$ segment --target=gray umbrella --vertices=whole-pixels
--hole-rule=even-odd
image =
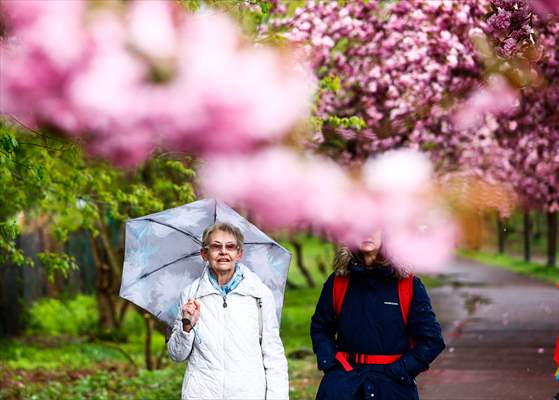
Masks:
[[[120,291],[120,296],[148,311],[170,326],[178,313],[179,299],[182,289],[192,282],[202,274],[204,266],[200,253],[202,234],[206,227],[216,222],[229,222],[240,228],[244,236],[244,254],[241,262],[260,277],[264,284],[270,288],[276,301],[278,318],[280,320],[284,292],[291,256],[289,252],[232,209],[223,203],[212,199],[204,199],[178,207],[127,221],[126,227],[124,267]]]

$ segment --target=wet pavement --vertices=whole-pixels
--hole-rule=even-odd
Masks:
[[[445,278],[446,285],[429,291],[435,310],[443,328],[447,348],[432,365],[430,370],[420,375],[417,379],[421,400],[552,400],[559,391],[559,383],[555,382],[553,375],[556,367],[552,359],[556,337],[559,333],[559,290],[552,284],[515,274],[505,270],[489,267],[470,261],[459,260],[454,262]]]

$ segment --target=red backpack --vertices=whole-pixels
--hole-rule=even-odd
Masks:
[[[393,355],[373,355],[342,352],[336,352],[336,358],[342,365],[347,372],[353,369],[348,361],[363,364],[389,364],[396,361],[402,356],[401,354]],[[413,296],[413,280],[414,276],[412,274],[398,281],[398,288],[399,302],[404,323],[407,327],[409,310]],[[341,276],[335,275],[333,285],[333,304],[335,317],[339,318],[344,298],[349,282],[349,275]],[[413,340],[410,339],[410,346],[414,346]]]

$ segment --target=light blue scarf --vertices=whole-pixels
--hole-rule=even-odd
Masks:
[[[231,279],[225,284],[221,287],[218,283],[217,278],[210,267],[208,270],[209,274],[208,273],[209,279],[212,285],[222,296],[226,296],[226,295],[237,287],[244,277],[240,269],[238,263],[235,267],[235,271]]]

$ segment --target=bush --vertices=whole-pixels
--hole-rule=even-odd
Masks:
[[[97,329],[98,317],[95,300],[94,296],[79,295],[73,298],[63,300],[48,298],[42,299],[34,303],[28,311],[27,326],[26,333],[32,335],[38,335],[37,334],[49,336],[68,335],[83,335],[90,334]]]

